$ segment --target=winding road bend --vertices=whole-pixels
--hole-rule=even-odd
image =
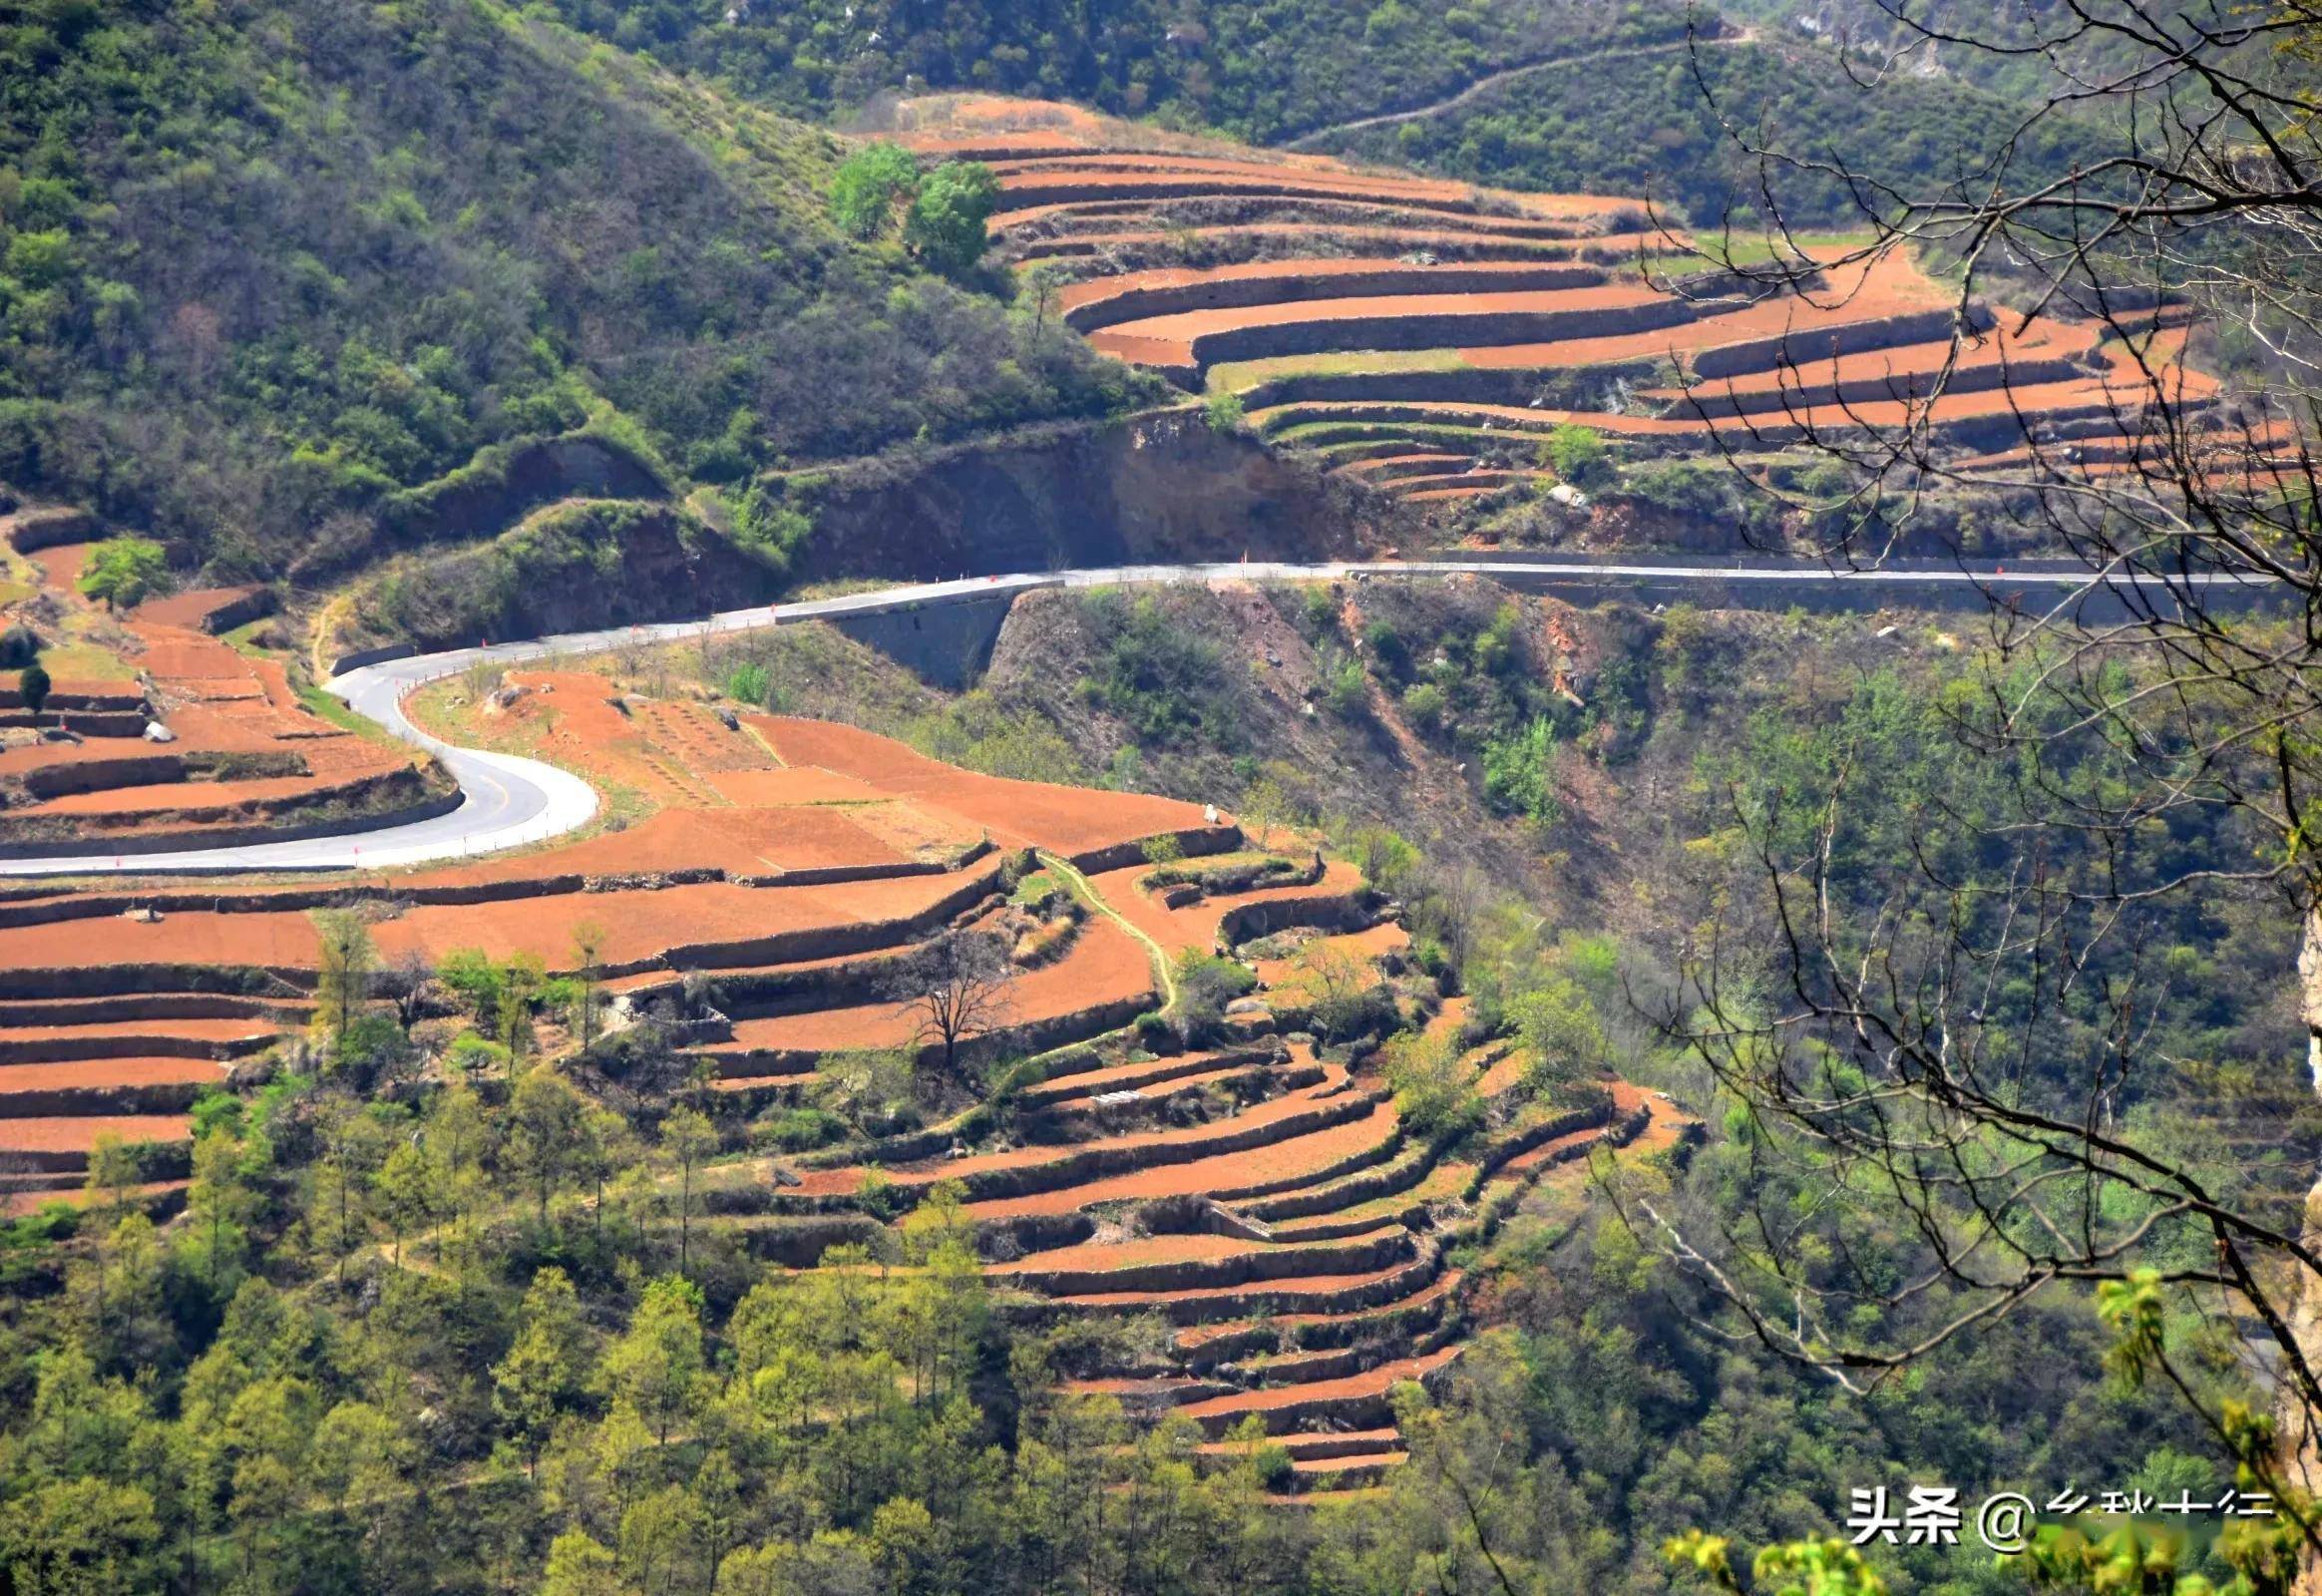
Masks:
[[[1471,559],[1301,564],[1267,562],[1125,567],[961,579],[722,612],[705,619],[614,628],[390,659],[347,670],[324,685],[362,715],[441,759],[462,789],[464,802],[444,815],[344,836],[127,856],[91,853],[0,860],[0,877],[385,869],[461,859],[554,839],[587,824],[598,806],[594,791],[577,776],[537,760],[445,744],[409,722],[402,701],[419,685],[463,671],[477,660],[505,664],[830,618],[922,607],[1046,588],[1436,578],[1466,574],[1511,579],[1557,591],[1712,592],[1725,604],[1787,603],[1841,587],[1860,597],[1948,591],[1961,597],[2006,590],[2050,593],[2060,604],[2107,586],[2082,568],[1836,570],[1818,565],[1616,564]],[[2194,578],[2193,586],[2212,589],[2230,580]],[[2155,590],[2159,582],[2141,578],[2134,586]]]
[[[1274,148],[1294,152],[1313,151],[1335,138],[1368,129],[1436,116],[1481,99],[1502,86],[1535,73],[1669,53],[1693,47],[1729,48],[1757,42],[1755,27],[1743,27],[1733,33],[1707,37],[1693,37],[1573,54],[1552,55],[1511,64],[1478,78],[1453,93],[1417,106],[1373,114],[1312,130],[1280,143]]]

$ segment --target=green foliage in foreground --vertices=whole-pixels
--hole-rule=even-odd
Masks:
[[[879,141],[850,158],[839,169],[832,185],[832,211],[842,228],[859,239],[875,239],[889,232],[901,210],[901,237],[911,254],[932,269],[961,277],[976,265],[987,244],[985,221],[997,203],[999,184],[992,170],[978,163],[952,161],[923,176],[916,158],[901,147]]]

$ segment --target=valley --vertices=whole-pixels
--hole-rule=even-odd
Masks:
[[[0,1590],[31,1596],[1995,1596],[2020,1589],[2293,1596],[2322,1554],[2312,1491],[2316,936],[2312,402],[2313,18],[2265,5],[2189,33],[2179,11],[1599,7],[1562,0],[1053,4],[27,0],[0,21]],[[2249,1508],[2038,1509],[2026,1544],[1862,1528],[1871,1492],[2048,1498],[2072,1486]]]

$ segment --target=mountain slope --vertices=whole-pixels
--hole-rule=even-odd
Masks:
[[[1146,385],[1064,339],[1031,342],[996,302],[841,240],[820,199],[840,152],[828,135],[726,101],[644,64],[481,0],[416,0],[356,8],[303,0],[99,6],[45,0],[0,26],[0,481],[162,533],[181,563],[271,576],[312,544],[345,545],[392,493],[440,479],[489,445],[588,429],[673,481],[734,482],[761,468],[1121,407]]]
[[[1595,0],[1391,0],[1314,5],[1271,0],[1215,0],[1194,8],[1155,0],[1025,0],[1004,4],[870,0],[553,0],[558,13],[578,28],[703,72],[792,115],[823,115],[859,106],[884,91],[932,88],[1074,100],[1117,115],[1150,115],[1177,126],[1214,128],[1254,142],[1273,143],[1352,116],[1426,103],[1505,66],[1684,35],[1688,10],[1667,0],[1610,7]]]
[[[1622,51],[1518,76],[1436,115],[1363,128],[1315,142],[1312,147],[1365,160],[1392,161],[1454,179],[1533,190],[1640,194],[1698,226],[1714,226],[1729,210],[1762,208],[1768,185],[1793,225],[1860,225],[1859,200],[1831,171],[1763,167],[1752,150],[1764,146],[1806,163],[1840,163],[1904,192],[1925,193],[1984,171],[1992,152],[2004,151],[2014,183],[2060,176],[2095,147],[2093,130],[2069,115],[2045,119],[2010,143],[2028,109],[2018,100],[1955,79],[1898,77],[1873,82],[1871,71],[1798,34],[1778,35],[1769,26],[1765,34]]]

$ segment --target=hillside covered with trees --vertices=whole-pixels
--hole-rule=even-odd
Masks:
[[[803,117],[852,112],[885,91],[935,89],[1071,100],[1111,113],[1224,132],[1255,143],[1275,143],[1354,116],[1404,109],[1446,97],[1482,75],[1521,64],[1679,38],[1685,29],[1685,8],[1659,0],[1603,5],[1584,0],[1483,0],[1455,6],[1400,0],[1311,5],[1245,0],[1187,8],[1149,0],[926,5],[894,0],[722,4],[717,0],[557,0],[557,11],[575,26],[628,48],[700,70],[755,98]]]
[[[301,553],[373,523],[394,496],[455,472],[488,447],[587,429],[674,482],[738,484],[760,469],[1116,410],[1146,389],[1067,338],[1033,342],[988,290],[928,273],[900,252],[856,246],[829,220],[824,196],[841,156],[834,140],[497,6],[438,0],[359,8],[285,0],[116,8],[47,0],[0,18],[0,476],[22,492],[79,504],[165,536],[181,568],[213,563],[220,576],[277,576]]]

